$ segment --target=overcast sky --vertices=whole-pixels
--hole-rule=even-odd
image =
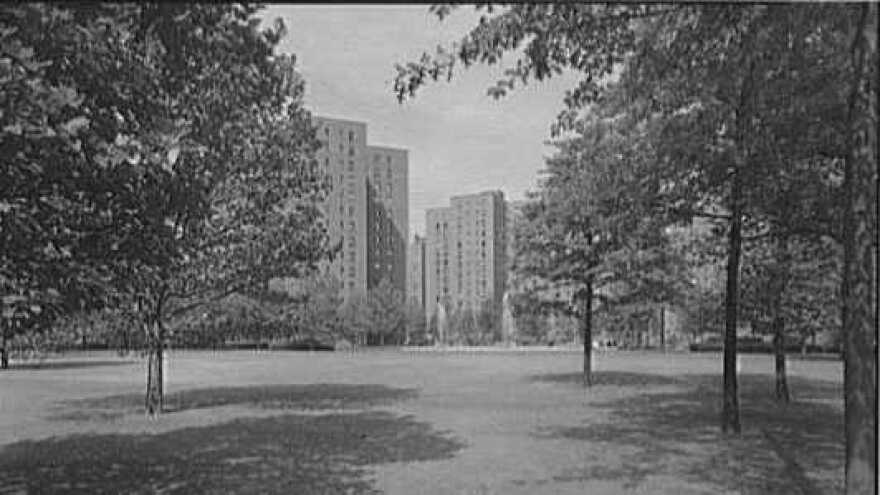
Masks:
[[[335,6],[331,5],[269,5],[263,13],[265,21],[281,16],[289,31],[279,50],[296,55],[298,66],[306,81],[306,105],[314,114],[367,122],[368,144],[401,147],[409,150],[409,175],[410,235],[424,232],[425,208],[447,205],[450,196],[492,189],[503,190],[507,199],[521,199],[525,191],[534,187],[538,172],[543,166],[543,157],[551,151],[542,144],[549,136],[550,124],[561,108],[564,91],[573,85],[574,78],[567,76],[531,85],[497,101],[487,95],[486,90],[501,73],[501,68],[476,66],[457,74],[451,82],[432,83],[419,91],[414,99],[399,105],[393,94],[394,64],[416,59],[425,51],[461,38],[479,18],[471,6],[463,6],[442,22],[428,13],[428,5]]]

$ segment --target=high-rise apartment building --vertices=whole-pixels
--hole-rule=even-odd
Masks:
[[[387,278],[401,291],[405,291],[406,251],[406,240],[408,236],[408,159],[406,150],[367,145],[367,128],[366,123],[326,117],[314,117],[322,145],[316,156],[323,171],[329,175],[330,193],[322,206],[328,226],[331,243],[340,245],[341,249],[332,262],[325,267],[342,282],[343,297],[375,287],[381,279]]]
[[[323,144],[316,156],[323,170],[329,177],[331,189],[323,207],[332,246],[338,244],[342,246],[330,266],[330,272],[340,280],[346,297],[357,291],[365,291],[367,287],[367,211],[366,168],[363,163],[366,152],[366,123],[317,117],[318,137]]]
[[[426,280],[425,276],[426,266],[426,241],[424,237],[415,235],[413,240],[410,244],[407,256],[407,302],[413,304],[418,305],[424,312],[425,308],[425,300]]]
[[[451,197],[449,207],[428,209],[426,213],[426,267],[425,271],[426,287],[426,315],[429,320],[437,311],[438,305],[443,304],[447,312],[459,310],[467,306],[475,310],[485,303],[500,305],[503,296],[506,279],[506,252],[505,203],[502,191],[486,191],[481,193]]]
[[[408,158],[406,150],[384,147],[368,146],[366,159],[367,163],[366,186],[367,196],[367,288],[375,287],[385,278],[403,295],[406,290],[406,256],[408,233]]]

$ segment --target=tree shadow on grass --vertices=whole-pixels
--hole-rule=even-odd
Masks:
[[[796,400],[784,406],[773,401],[773,376],[741,374],[739,378],[743,433],[739,436],[720,433],[721,377],[716,375],[687,375],[676,378],[677,390],[642,393],[591,405],[607,413],[589,425],[547,427],[535,433],[542,437],[571,439],[604,444],[605,457],[578,469],[562,473],[556,480],[589,479],[618,480],[630,489],[640,485],[650,476],[670,476],[675,479],[712,486],[714,491],[734,490],[740,493],[783,494],[841,493],[844,455],[842,410],[832,403],[843,398],[840,384],[796,377],[789,378]],[[666,383],[664,379],[647,376],[623,383]],[[612,452],[620,456],[611,462]]]
[[[38,361],[16,362],[11,362],[8,371],[23,370],[59,370],[111,366],[120,366],[133,364],[137,361],[127,360],[89,360],[85,361]],[[4,372],[8,370],[1,370]]]
[[[4,487],[26,493],[235,493],[287,494],[378,493],[369,477],[368,466],[383,463],[443,459],[452,457],[464,444],[408,416],[399,416],[381,410],[348,414],[306,415],[289,414],[260,418],[242,418],[213,426],[184,428],[160,434],[90,434],[15,443],[0,450],[0,479],[6,480]]]
[[[268,409],[329,410],[364,408],[388,404],[392,402],[417,397],[417,389],[394,388],[371,384],[280,384],[276,385],[259,385],[232,387],[218,387],[183,390],[166,395],[163,410],[167,413],[234,405],[242,405]],[[144,396],[140,394],[125,394],[103,397],[61,401],[49,419],[64,421],[108,421],[121,418],[127,414],[144,413]]]

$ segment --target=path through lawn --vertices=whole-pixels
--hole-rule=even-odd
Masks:
[[[362,353],[224,352],[174,352],[169,363],[168,414],[155,422],[142,417],[143,363],[122,361],[107,355],[67,358],[44,368],[11,370],[0,375],[0,493],[36,492],[127,493],[484,493],[701,493],[810,494],[842,492],[843,432],[839,362],[791,361],[794,403],[783,407],[772,402],[772,363],[769,356],[743,356],[741,374],[744,433],[738,438],[723,437],[718,430],[720,356],[622,352],[596,357],[597,385],[585,392],[580,385],[579,354],[563,352],[423,352],[373,351]]]

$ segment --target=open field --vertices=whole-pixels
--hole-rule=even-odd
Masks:
[[[719,433],[721,358],[716,354],[673,354],[621,352],[594,357],[598,384],[586,392],[580,384],[581,355],[572,351],[440,352],[386,350],[349,353],[172,351],[167,368],[167,414],[155,421],[143,416],[144,362],[115,357],[112,353],[67,356],[44,365],[0,372],[0,493],[393,493],[397,494],[670,493],[816,494],[842,492],[843,440],[841,362],[789,360],[794,403],[780,407],[772,401],[772,357],[763,355],[743,355],[739,364],[744,434],[727,438]]]

